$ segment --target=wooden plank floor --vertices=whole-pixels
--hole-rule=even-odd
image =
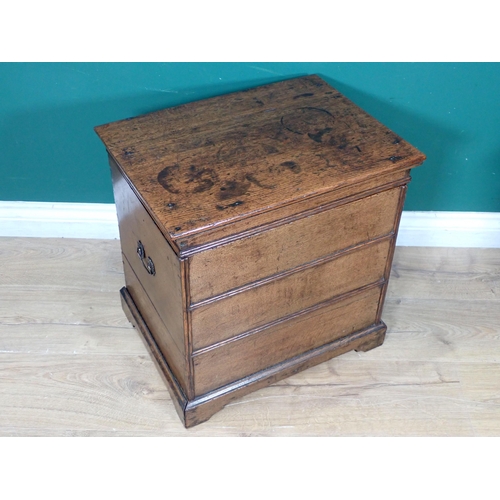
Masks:
[[[385,345],[367,353],[352,352],[233,402],[207,422],[187,431],[182,427],[166,389],[137,332],[128,323],[121,309],[118,290],[124,284],[119,243],[115,240],[95,240],[0,238],[0,436],[9,436],[389,436],[500,436],[500,249],[451,249],[398,247],[383,318],[389,326]]]

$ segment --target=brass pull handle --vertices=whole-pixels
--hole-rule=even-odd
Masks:
[[[144,247],[141,241],[139,240],[137,244],[137,254],[141,260],[142,264],[149,274],[154,276],[156,273],[154,264],[150,256],[146,257],[146,255]]]

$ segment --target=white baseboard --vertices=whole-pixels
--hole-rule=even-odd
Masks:
[[[119,235],[115,204],[75,203],[60,203],[26,202],[15,201],[13,202],[0,202],[0,236],[43,237],[85,238],[106,239],[118,239]]]
[[[61,203],[22,202],[0,202],[0,236],[84,238],[107,239],[119,239],[117,218],[114,204]],[[500,248],[500,213],[464,212],[413,212],[403,211],[397,242],[397,246],[471,247]]]
[[[500,213],[480,212],[416,212],[403,211],[397,241],[398,246],[457,247],[500,248]]]

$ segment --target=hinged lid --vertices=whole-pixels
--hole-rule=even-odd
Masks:
[[[96,127],[96,132],[148,210],[176,251],[189,247],[190,238],[223,226],[276,209],[329,191],[333,191],[380,175],[417,166],[424,161],[425,156],[346,98],[316,75],[281,82],[166,109],[141,116]]]

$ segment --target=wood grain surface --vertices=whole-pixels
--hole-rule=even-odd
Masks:
[[[315,74],[105,125],[94,128],[107,149],[117,208],[126,285],[120,292],[126,316],[141,334],[177,400],[176,407],[187,428],[205,421],[222,401],[231,402],[244,385],[258,389],[283,379],[273,372],[266,379],[267,370],[280,370],[289,375],[334,357],[336,345],[342,353],[355,349],[366,351],[382,343],[387,328],[380,318],[409,171],[423,162],[426,156],[355,105]],[[386,238],[385,252],[376,254],[358,252],[355,259],[343,258],[344,274],[321,263],[365,243],[371,250],[373,241]],[[196,323],[197,309],[239,294],[230,304],[235,314],[218,309],[205,328],[203,318]],[[273,311],[267,318],[257,316],[260,308]],[[219,326],[221,316],[227,318],[230,328]],[[315,286],[327,269],[323,286]],[[279,280],[294,273],[297,279]],[[312,273],[305,269],[317,265]],[[258,293],[267,289],[267,297]],[[352,345],[345,344],[351,335]]]
[[[264,227],[269,228],[287,220],[291,221],[297,218],[296,214],[313,213],[320,207],[330,207],[337,206],[366,197],[384,190],[388,190],[395,187],[406,185],[411,179],[408,171],[380,175],[372,179],[352,185],[347,185],[333,192],[329,192],[316,196],[299,200],[293,204],[277,208],[269,212],[263,212],[241,220],[234,221],[229,225],[215,226],[208,231],[192,234],[182,239],[183,246],[180,255],[187,256],[244,237],[261,232]]]
[[[122,251],[129,265],[143,287],[147,289],[147,294],[153,305],[184,358],[185,356],[183,313],[183,295],[181,275],[181,265],[178,258],[125,180],[118,172],[116,168],[112,168],[113,182],[119,226]],[[152,259],[155,274],[151,275],[146,268],[146,258]],[[145,255],[143,259],[139,258],[137,250],[140,241],[143,245]]]
[[[3,263],[0,275],[0,436],[500,436],[500,249],[453,249],[397,247],[382,320],[389,326],[384,346],[365,353],[351,352],[234,401],[203,424],[187,430],[181,424],[164,383],[136,331],[129,324],[122,311],[118,291],[124,284],[119,241],[11,238],[1,238],[0,255]]]
[[[425,158],[423,154],[358,107],[317,76],[312,75],[171,108],[133,118],[96,127],[96,131],[113,159],[119,164],[149,211],[166,230],[166,236],[174,246],[187,235],[224,225],[307,198],[393,172],[406,170],[422,163]]]
[[[346,298],[323,305],[312,310],[301,311],[298,315],[289,317],[249,335],[235,338],[194,354],[194,372],[195,394],[200,395],[274,365],[366,328],[375,323],[381,286],[372,286],[366,290],[354,292]]]
[[[174,375],[182,387],[185,393],[188,393],[189,383],[189,366],[186,360],[183,343],[179,344],[169,328],[162,318],[162,316],[149,297],[145,292],[140,282],[131,267],[128,261],[124,258],[124,266],[125,280],[127,284],[127,289],[136,305],[140,310],[143,318],[147,318],[147,322],[150,332],[168,364]],[[163,309],[167,309],[166,304]]]
[[[282,277],[222,298],[216,301],[195,309],[191,313],[193,336],[193,349],[195,350],[229,338],[314,305],[328,300],[339,295],[383,279],[389,246],[391,242],[388,237],[380,241],[351,250],[314,266],[310,266]]]
[[[308,217],[304,217],[261,233],[193,255],[190,260],[190,290],[192,301],[197,302],[247,284],[273,275],[329,255],[340,250],[387,235],[395,230],[397,211],[402,188],[395,188],[341,206],[333,210],[319,212]]]

